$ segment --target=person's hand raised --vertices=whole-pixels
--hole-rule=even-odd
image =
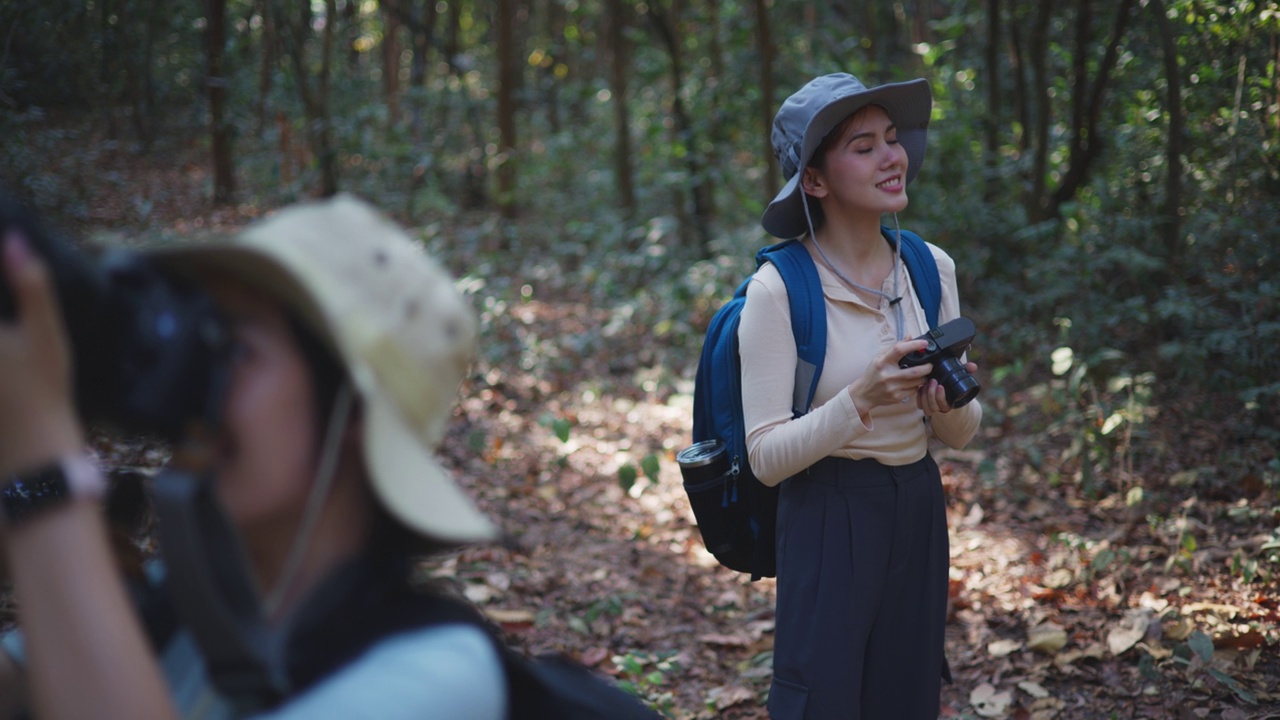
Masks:
[[[16,233],[10,233],[3,241],[3,274],[14,296],[16,315],[12,320],[0,320],[0,473],[19,472],[50,463],[82,449],[83,436],[73,403],[73,384],[69,344],[49,272],[44,262],[33,254],[25,240]]]

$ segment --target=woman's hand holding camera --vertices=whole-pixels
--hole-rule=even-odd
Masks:
[[[899,368],[899,360],[907,354],[924,350],[928,344],[925,340],[913,339],[899,342],[872,361],[863,375],[848,387],[848,391],[865,424],[869,422],[871,410],[877,407],[909,402],[914,397],[917,407],[927,416],[948,412],[952,409],[947,402],[943,386],[929,377],[934,365],[927,363],[907,368]],[[971,373],[977,371],[977,364],[970,362],[965,367]]]
[[[917,407],[924,413],[925,417],[930,417],[935,414],[944,414],[952,410],[946,399],[946,394],[942,385],[930,377],[920,388],[917,394]],[[977,363],[969,362],[965,365],[966,371],[971,374],[976,373],[978,368]]]
[[[864,423],[869,422],[871,410],[877,407],[906,402],[918,393],[932,369],[931,363],[904,369],[898,366],[898,360],[907,353],[924,350],[928,343],[923,340],[914,339],[897,343],[870,363],[865,373],[848,387],[848,391]]]
[[[3,238],[3,270],[13,292],[17,311],[14,320],[0,321],[0,473],[10,473],[29,469],[81,451],[83,446],[83,435],[74,409],[70,354],[58,304],[46,265],[33,254],[24,240],[14,232]]]

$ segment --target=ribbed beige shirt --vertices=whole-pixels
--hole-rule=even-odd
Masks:
[[[826,300],[828,335],[825,364],[816,392],[812,412],[793,420],[791,409],[797,353],[793,339],[786,287],[773,264],[765,264],[750,281],[739,329],[744,413],[750,466],[759,479],[772,486],[826,457],[873,458],[887,465],[905,465],[921,459],[927,451],[930,426],[934,435],[950,447],[961,448],[972,439],[981,421],[982,411],[979,400],[947,413],[934,415],[927,424],[914,402],[873,408],[870,425],[864,424],[846,388],[864,372],[874,358],[898,342],[895,312],[884,298],[874,308],[842,284],[820,261],[816,261]],[[918,337],[929,328],[905,266],[898,264],[898,291],[904,312],[903,340]],[[942,291],[939,325],[960,316],[954,262],[941,248],[928,244],[938,264]],[[893,272],[886,277],[882,291],[893,295]]]

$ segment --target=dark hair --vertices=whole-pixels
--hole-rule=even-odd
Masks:
[[[346,370],[333,351],[320,339],[318,335],[292,313],[287,312],[287,323],[295,342],[309,369],[315,406],[314,431],[318,444],[323,443],[330,416],[336,402],[338,391],[347,380]]]

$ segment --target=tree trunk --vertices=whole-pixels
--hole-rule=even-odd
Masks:
[[[274,15],[266,5],[271,0],[257,0],[258,12],[262,19],[261,34],[261,56],[259,68],[258,94],[255,104],[256,134],[260,139],[265,130],[269,113],[268,100],[272,88],[276,61],[276,50],[277,42]]]
[[[431,48],[433,31],[438,14],[436,0],[423,0],[419,3],[411,0],[413,8],[413,22],[411,26],[413,49],[413,57],[410,76],[410,87],[415,88],[425,87],[428,68],[428,56]]]
[[[649,17],[669,55],[672,99],[671,105],[675,145],[683,151],[693,207],[692,228],[705,255],[709,257],[711,234],[709,225],[714,213],[710,190],[699,151],[696,133],[683,101],[682,91],[684,78],[682,43],[677,34],[679,27],[679,8],[678,1],[672,3],[670,19],[663,16],[657,0],[649,3]]]
[[[344,27],[346,32],[346,57],[348,66],[354,68],[358,66],[360,58],[358,43],[361,33],[357,0],[347,0],[344,6],[342,15]]]
[[[929,24],[930,16],[932,13],[932,4],[931,0],[917,0],[915,4],[913,40],[917,43],[921,42],[931,44],[933,43],[933,38]]]
[[[761,100],[760,115],[764,154],[767,165],[765,176],[765,193],[766,201],[771,201],[779,190],[779,166],[773,151],[771,136],[772,128],[772,121],[777,109],[775,103],[775,81],[772,71],[775,60],[775,50],[772,38],[772,28],[769,16],[769,0],[754,0],[756,19],[756,34],[757,48],[760,56],[759,73]]]
[[[114,140],[118,134],[115,113],[115,94],[113,90],[114,78],[118,76],[120,64],[120,45],[117,28],[112,27],[111,20],[113,4],[111,0],[99,0],[100,15],[101,59],[99,81],[102,97],[108,99],[101,105],[105,115],[105,132],[108,139]]]
[[[213,202],[218,205],[232,203],[235,191],[231,130],[227,117],[228,84],[225,66],[226,24],[226,0],[208,0],[205,35],[207,72],[205,80],[208,93],[211,123],[211,143],[214,180]]]
[[[1002,100],[1001,83],[1001,70],[999,62],[1001,43],[1001,16],[999,0],[987,0],[987,40],[985,49],[987,84],[987,106],[984,122],[985,135],[984,170],[985,177],[984,198],[989,202],[995,201],[1000,192],[998,176],[1000,141],[999,132],[1001,117],[1000,109]]]
[[[1075,197],[1088,178],[1089,169],[1101,150],[1102,144],[1098,131],[1098,124],[1111,74],[1119,57],[1119,47],[1129,23],[1134,0],[1120,0],[1112,34],[1102,59],[1090,83],[1085,62],[1077,60],[1076,67],[1085,77],[1076,81],[1072,99],[1073,113],[1069,166],[1061,182],[1049,199],[1047,210],[1049,217],[1058,217],[1061,205]],[[1091,42],[1091,32],[1087,27],[1078,31],[1077,54],[1086,53]],[[1090,0],[1081,0],[1082,14]]]
[[[500,141],[497,175],[498,204],[504,218],[514,218],[517,213],[515,194],[517,178],[515,156],[517,144],[516,133],[516,103],[517,73],[514,29],[517,0],[498,0],[495,21],[499,67],[498,72],[499,76],[497,106],[497,119]]]
[[[1009,61],[1014,84],[1013,93],[1013,102],[1019,126],[1018,139],[1019,157],[1025,157],[1032,149],[1032,115],[1030,105],[1031,99],[1026,80],[1026,62],[1021,40],[1022,34],[1019,20],[1018,7],[1016,3],[1010,6]]]
[[[332,119],[330,113],[331,68],[335,31],[334,22],[326,22],[322,36],[321,53],[321,66],[317,80],[318,90],[318,101],[311,125],[314,138],[312,145],[315,150],[321,173],[321,197],[330,197],[338,192],[338,171],[337,152],[332,140]],[[337,16],[336,0],[326,0],[326,18],[333,18]]]
[[[319,196],[326,197],[334,195],[338,190],[338,166],[336,149],[333,144],[329,101],[331,68],[335,22],[325,22],[321,41],[320,69],[316,77],[312,78],[306,58],[306,44],[312,33],[311,22],[312,14],[309,0],[302,0],[293,9],[299,16],[291,21],[285,14],[287,2],[271,3],[277,13],[276,24],[286,45],[307,120],[308,143],[319,167],[320,175]],[[336,0],[326,0],[326,18],[331,19],[337,17]]]
[[[399,0],[382,0],[383,14],[383,34],[381,44],[383,92],[388,114],[388,124],[393,127],[399,124],[400,116],[399,86],[400,56],[399,32],[400,28],[397,12]]]
[[[558,134],[562,128],[560,92],[560,79],[557,73],[557,66],[564,61],[561,54],[565,24],[565,10],[561,2],[552,0],[547,5],[545,12],[545,33],[547,40],[547,56],[543,58],[539,66],[539,75],[543,84],[543,102],[549,127],[552,134]]]
[[[1169,114],[1169,121],[1166,145],[1166,164],[1165,195],[1158,225],[1163,241],[1170,272],[1175,278],[1181,274],[1183,247],[1181,240],[1182,164],[1183,144],[1185,122],[1181,105],[1181,76],[1176,41],[1173,30],[1169,22],[1163,0],[1150,0],[1149,6],[1155,17],[1161,38],[1167,86],[1166,91],[1166,109]]]
[[[1047,195],[1046,191],[1051,111],[1048,81],[1048,29],[1052,3],[1042,2],[1038,8],[1031,41],[1032,90],[1035,100],[1035,112],[1032,146],[1033,152],[1031,192],[1025,203],[1028,220],[1031,224],[1037,224],[1047,218]]]
[[[627,4],[622,0],[609,0],[608,6],[609,18],[608,32],[612,49],[612,58],[610,79],[615,131],[614,160],[615,180],[619,203],[626,217],[631,218],[637,209],[634,189],[628,96],[629,49],[625,33]]]

